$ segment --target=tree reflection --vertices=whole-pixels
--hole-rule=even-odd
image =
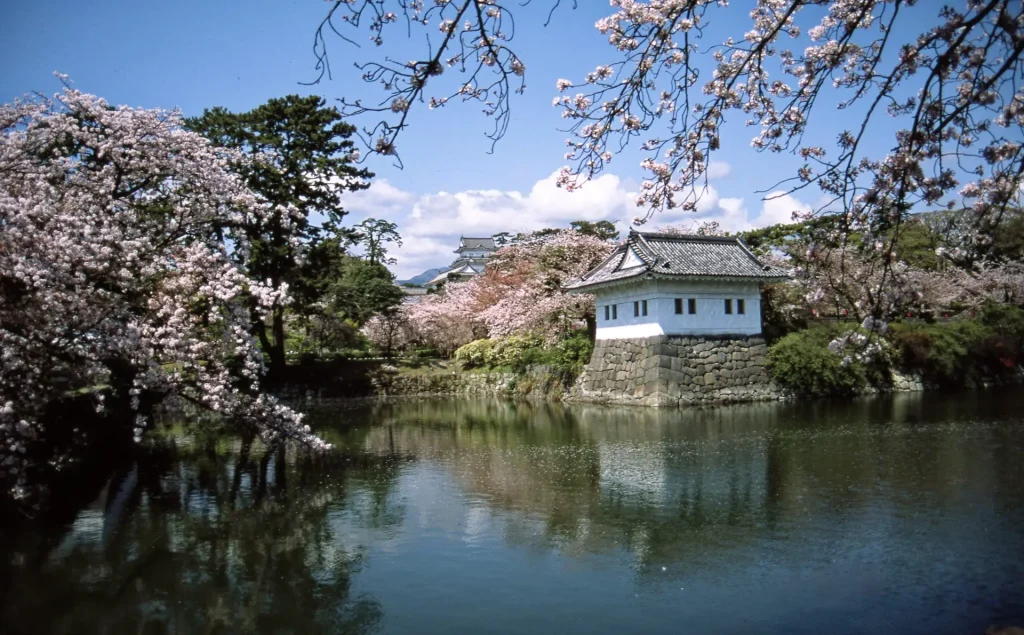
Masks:
[[[629,551],[642,572],[655,563],[685,562],[692,567],[711,566],[733,551],[737,563],[767,541],[784,540],[793,533],[828,524],[838,532],[856,526],[865,514],[877,514],[879,486],[908,492],[927,491],[939,499],[927,501],[932,508],[955,507],[965,481],[976,483],[979,494],[992,496],[1017,468],[1000,475],[974,444],[967,448],[937,426],[918,426],[919,421],[956,421],[977,416],[980,408],[995,414],[1003,406],[978,403],[962,408],[952,405],[933,406],[920,394],[845,403],[761,404],[700,410],[668,410],[478,401],[405,403],[380,406],[374,416],[381,423],[360,437],[360,447],[373,453],[391,453],[444,464],[462,489],[501,513],[506,540],[578,554]],[[921,501],[912,498],[893,498],[881,512],[896,518]],[[977,434],[999,435],[996,428],[984,427]]]
[[[607,584],[609,570],[655,590],[711,588],[709,598],[721,600],[738,588],[772,606],[782,598],[840,597],[853,587],[863,600],[928,603],[934,589],[966,589],[992,607],[1013,610],[1020,588],[1015,570],[1002,566],[1007,553],[1019,553],[1024,474],[1018,455],[1024,439],[1015,409],[1020,398],[980,395],[950,401],[918,396],[836,403],[763,404],[700,410],[666,410],[464,400],[404,402],[339,413],[327,404],[313,419],[340,451],[330,464],[311,464],[278,448],[270,452],[251,440],[173,435],[164,447],[111,481],[101,498],[54,538],[0,535],[0,621],[2,633],[358,633],[423,619],[436,631],[448,626],[446,607],[423,607],[454,581],[499,581],[524,550],[575,559],[569,582],[590,576]],[[384,605],[360,592],[353,579],[394,603],[384,623]],[[435,583],[425,600],[414,583]],[[997,592],[974,593],[979,583],[1003,588]],[[955,570],[954,583],[928,577]],[[529,589],[532,580],[518,580],[507,589]],[[354,576],[366,566],[377,566],[371,575]],[[759,585],[776,587],[760,596]]]
[[[402,522],[387,506],[387,492],[394,482],[398,464],[388,457],[364,458],[338,457],[331,466],[315,465],[282,449],[266,449],[250,441],[176,438],[111,483],[97,504],[81,513],[61,544],[50,550],[13,545],[8,559],[14,566],[8,578],[19,582],[4,595],[3,621],[10,632],[99,633],[363,633],[374,629],[383,615],[378,601],[352,592],[351,580],[365,558],[365,546],[346,541],[333,517],[357,503],[353,494],[373,482],[368,515],[381,527]],[[46,556],[33,562],[32,551]]]

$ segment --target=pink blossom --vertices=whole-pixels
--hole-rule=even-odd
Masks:
[[[211,145],[202,136],[182,129],[180,113],[119,107],[69,87],[51,100],[33,99],[0,106],[0,246],[0,417],[0,478],[16,495],[28,492],[28,474],[39,466],[28,461],[25,450],[42,432],[41,414],[46,406],[72,389],[95,390],[97,410],[106,408],[103,387],[128,378],[131,407],[139,408],[141,393],[177,396],[253,427],[267,440],[295,440],[320,449],[329,447],[301,426],[301,416],[257,391],[263,360],[250,335],[250,310],[264,311],[287,301],[287,289],[248,278],[238,264],[249,253],[244,231],[236,231],[248,218],[273,214],[286,222],[290,214],[258,200],[228,166],[243,157]],[[63,464],[64,456],[48,457],[53,466]],[[144,432],[144,420],[136,421],[136,437]]]

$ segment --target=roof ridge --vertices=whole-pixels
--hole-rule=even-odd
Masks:
[[[738,236],[711,236],[696,234],[688,234],[668,232],[639,232],[631,229],[632,233],[644,239],[650,238],[676,240],[681,240],[699,242],[722,242],[726,243],[741,242]]]
[[[737,237],[736,242],[744,253],[755,263],[765,271],[771,271],[775,268],[763,262],[756,256],[742,240]]]
[[[590,275],[599,271],[614,258],[617,256],[624,256],[625,251],[629,247],[624,243],[620,245],[617,245],[607,257],[598,265],[589,271],[583,274],[580,278],[580,280],[586,280]]]
[[[631,230],[630,236],[627,242],[631,242],[640,248],[637,253],[644,265],[650,267],[656,265],[658,257],[642,233]],[[634,241],[634,237],[638,238],[639,242]]]

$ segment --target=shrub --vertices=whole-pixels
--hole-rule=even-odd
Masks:
[[[479,339],[464,345],[456,350],[455,355],[456,360],[462,362],[465,367],[470,368],[476,368],[491,364],[495,342],[489,339]]]
[[[435,347],[427,346],[414,349],[413,353],[413,357],[419,359],[435,359],[441,357],[440,351]]]
[[[840,333],[836,329],[818,326],[788,334],[769,347],[766,362],[773,378],[779,385],[800,395],[817,396],[850,395],[866,386],[868,373],[864,365],[856,362],[844,364],[842,358],[828,348],[829,343]]]
[[[911,323],[898,323],[891,326],[890,339],[897,352],[900,365],[904,370],[920,373],[925,380],[944,386],[957,387],[984,377],[998,377],[1012,371],[1024,358],[1024,311],[1014,306],[991,304],[982,308],[977,319],[933,324]]]
[[[489,361],[489,365],[508,367],[520,372],[533,365],[544,363],[545,353],[543,349],[543,340],[539,336],[530,334],[514,335],[496,340],[492,357]]]
[[[763,336],[769,343],[773,343],[790,333],[806,329],[810,315],[801,291],[797,285],[783,282],[764,286],[761,293],[762,323]]]
[[[571,384],[582,372],[584,367],[589,361],[593,351],[594,345],[586,331],[577,331],[557,344],[551,362],[554,371],[565,385]]]

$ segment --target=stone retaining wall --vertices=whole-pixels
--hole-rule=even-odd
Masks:
[[[590,362],[571,393],[571,398],[583,401],[659,406],[696,405],[781,399],[787,396],[771,383],[764,365],[767,345],[761,336],[689,337],[659,336],[641,339],[598,340]]]

